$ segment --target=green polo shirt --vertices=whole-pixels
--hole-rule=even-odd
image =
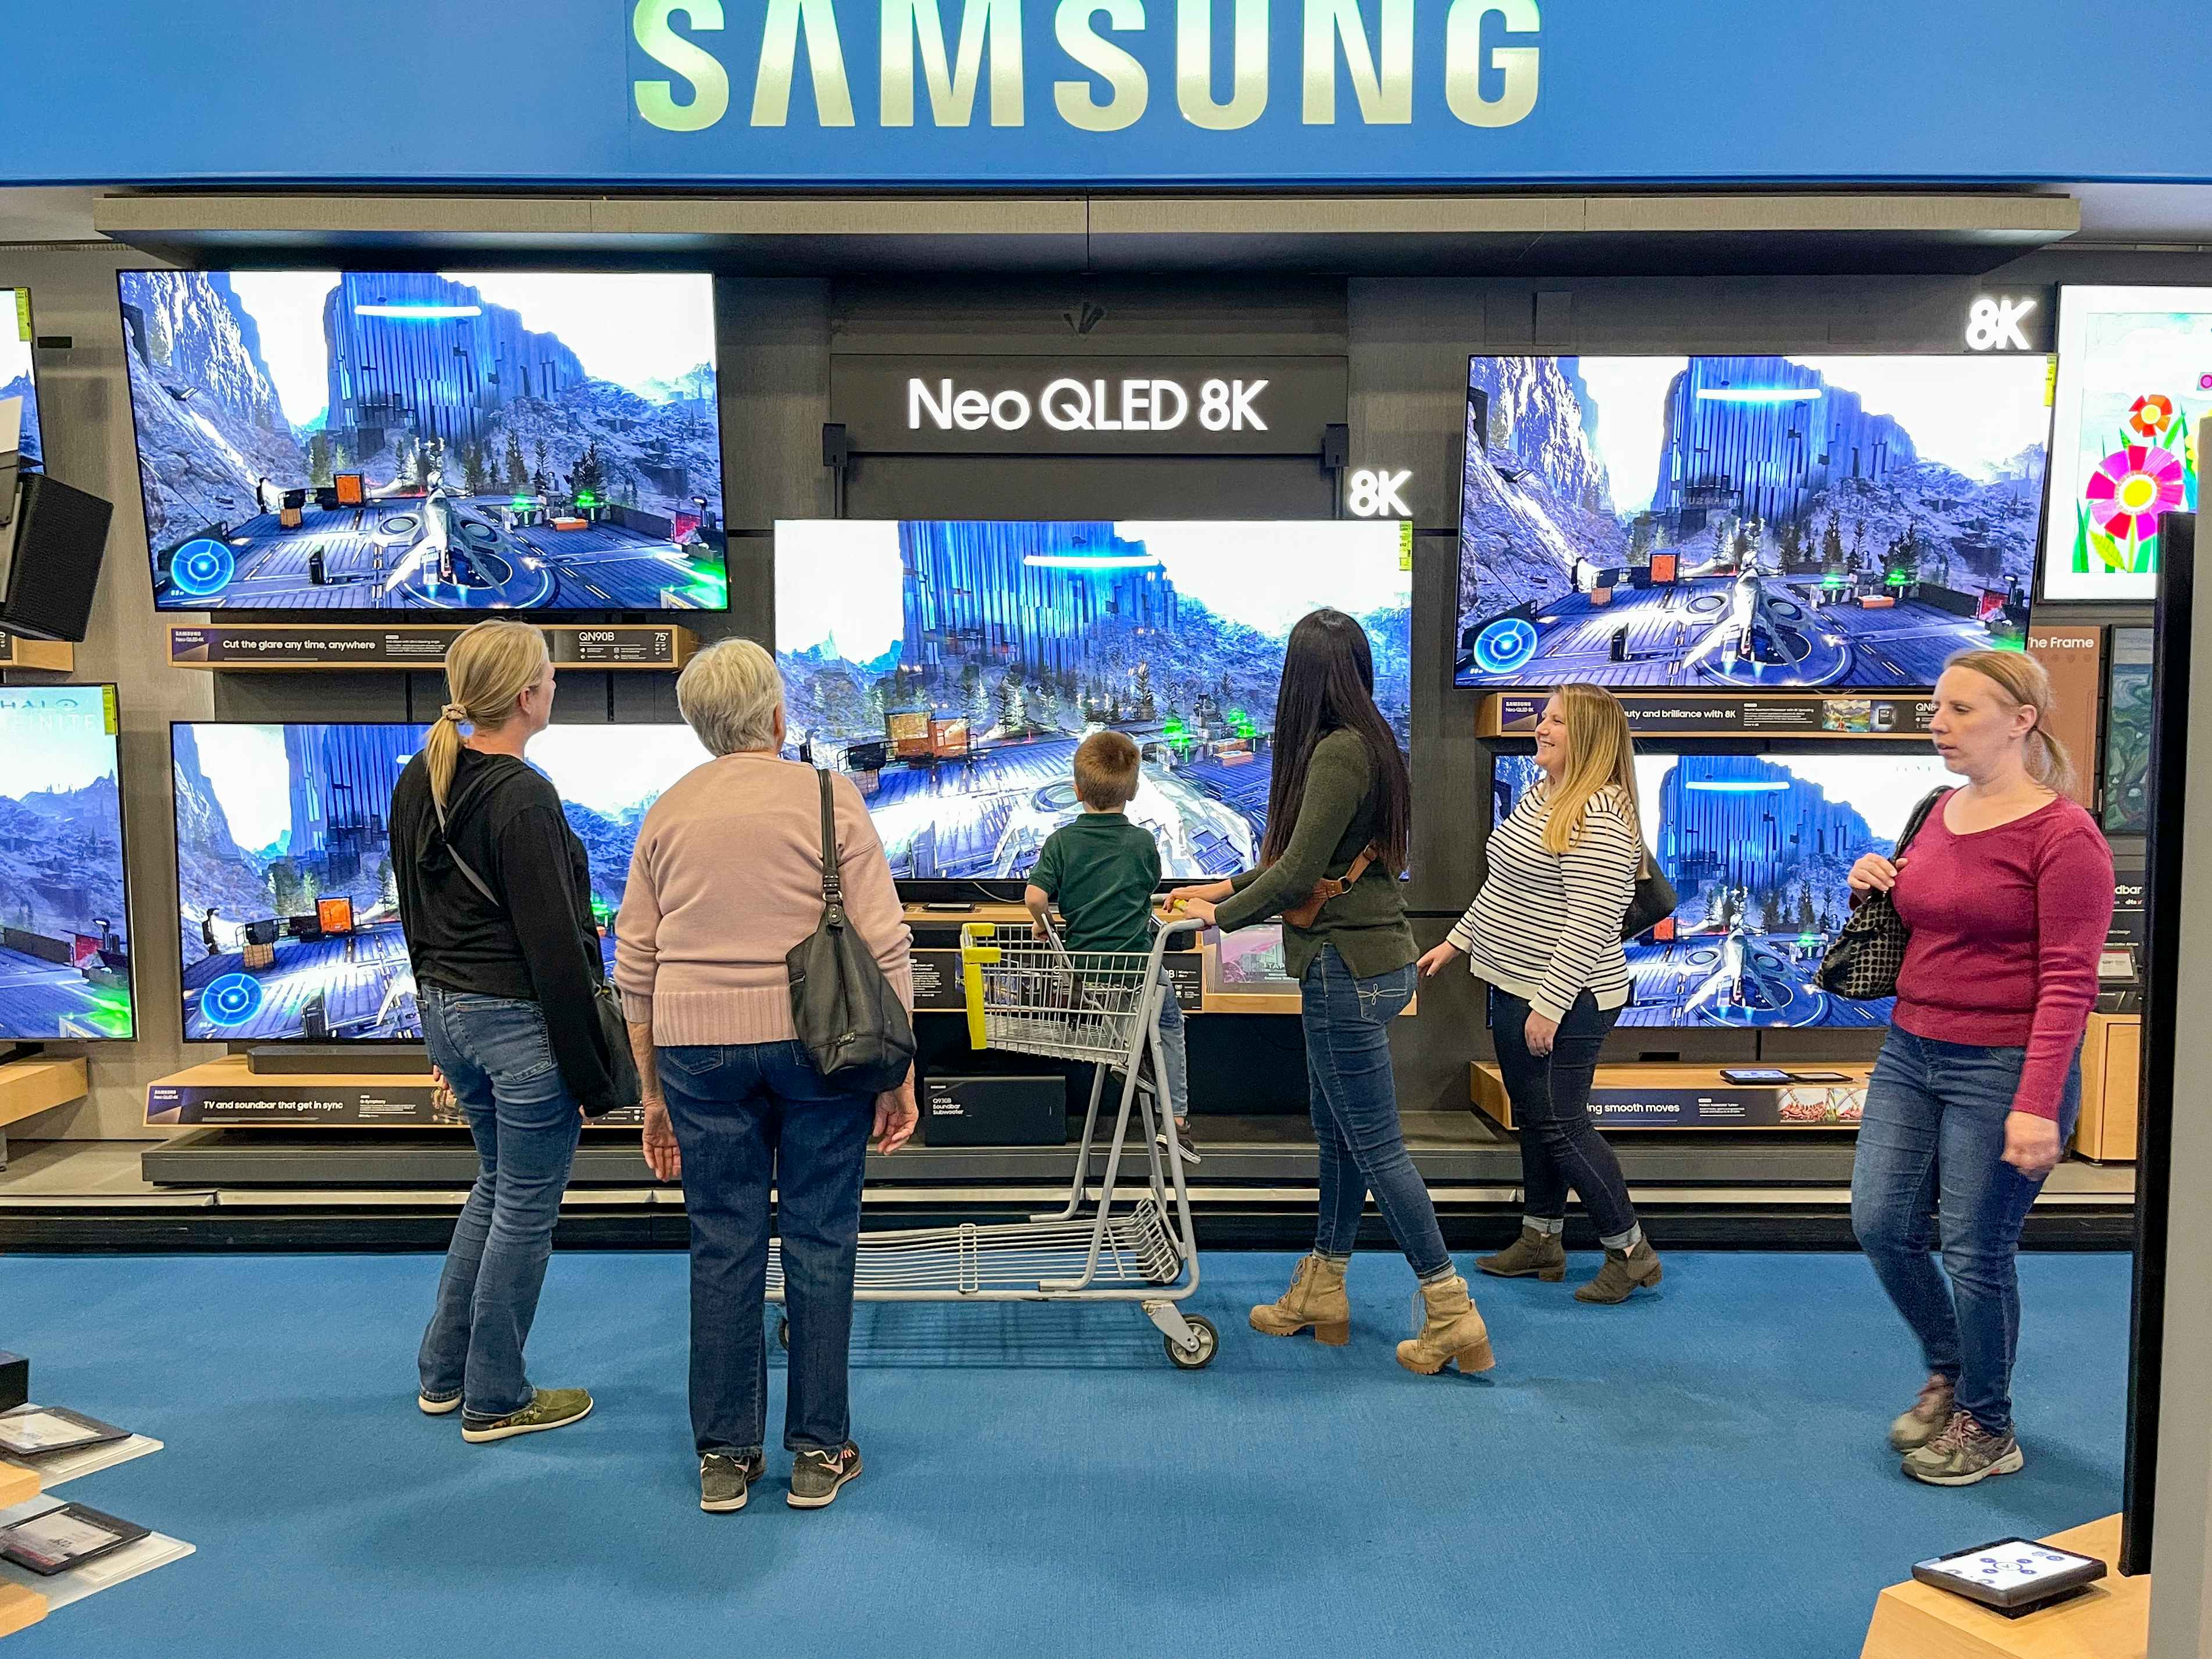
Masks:
[[[1056,902],[1065,923],[1063,945],[1072,952],[1143,952],[1150,951],[1152,897],[1162,876],[1158,848],[1151,832],[1130,823],[1123,814],[1085,811],[1048,837],[1026,880]]]

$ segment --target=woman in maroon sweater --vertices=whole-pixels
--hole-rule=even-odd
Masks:
[[[1853,1177],[1853,1227],[1886,1290],[1922,1345],[1929,1377],[1915,1405],[1891,1425],[1905,1474],[1930,1485],[1964,1486],[2022,1468],[2008,1390],[2021,1319],[2015,1261],[2022,1222],[2072,1130],[2080,1106],[2079,1049],[2097,993],[2097,956],[2109,930],[2114,896],[2112,854],[2093,818],[2062,793],[2071,773],[2063,749],[2045,729],[2052,694],[2045,669],[2024,653],[1984,651],[1954,657],[1936,686],[1931,735],[1948,768],[1967,781],[1942,796],[1897,861],[1869,854],[1849,873],[1854,895],[1890,890],[1910,936],[1892,1024],[1868,1094]],[[1931,1258],[1931,1212],[1940,1230],[1943,1273]]]

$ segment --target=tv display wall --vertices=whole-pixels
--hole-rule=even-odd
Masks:
[[[20,434],[15,447],[28,465],[42,465],[42,448],[33,356],[33,336],[27,290],[0,286],[0,403],[19,398],[21,403]],[[0,439],[0,451],[7,447],[4,439]]]
[[[123,271],[118,277],[156,605],[164,609],[726,610],[727,601],[712,278],[702,274],[260,271]]]
[[[793,744],[859,780],[897,876],[905,878],[1014,878],[1026,874],[1048,834],[1080,811],[1071,784],[1071,757],[1085,732],[1106,726],[1129,733],[1144,754],[1142,787],[1128,814],[1152,831],[1169,878],[1217,876],[1255,864],[1266,823],[1277,689],[1288,633],[1308,611],[1330,605],[1358,617],[1371,642],[1378,702],[1404,744],[1410,741],[1411,558],[1405,527],[1384,522],[1109,521],[781,521],[776,527],[776,654],[787,689]]]
[[[2104,829],[2116,834],[2142,835],[2148,832],[2149,803],[2148,791],[2154,678],[2154,631],[2147,627],[2112,629],[2105,714],[2104,777],[2100,811]]]
[[[2196,452],[2197,425],[2212,409],[2212,288],[2065,286],[2060,289],[2051,508],[2045,540],[2043,594],[2051,599],[2147,601],[2154,597],[2160,556],[2159,520],[2167,512],[2197,510],[2203,459]]]
[[[398,920],[388,831],[391,789],[428,730],[422,725],[198,723],[172,726],[186,1040],[392,1040],[420,1037],[416,987]],[[568,822],[586,847],[605,959],[612,963],[612,920],[620,905],[639,823],[660,792],[708,757],[685,725],[552,725],[532,741],[527,758],[556,784]]]
[[[1871,690],[1929,686],[1954,652],[2025,639],[2049,432],[2043,357],[1747,356],[1684,357],[1477,357],[1471,360],[1462,511],[1456,683],[1503,688],[1582,680],[1620,687],[1755,690],[1804,685]]]
[[[1865,853],[1889,854],[1913,806],[1931,790],[1959,782],[1932,754],[1828,753],[1750,756],[1644,751],[1635,760],[1644,838],[1680,896],[1676,911],[1655,931],[1625,946],[1634,989],[1620,1025],[1670,1027],[1880,1027],[1888,1021],[1893,1001],[1855,1001],[1835,997],[1814,985],[1814,974],[1849,911],[1848,870]],[[1540,776],[1532,756],[1498,756],[1493,775],[1493,815],[1500,822]]]
[[[118,721],[112,686],[0,687],[0,1041],[130,1039],[136,1035],[118,774]]]

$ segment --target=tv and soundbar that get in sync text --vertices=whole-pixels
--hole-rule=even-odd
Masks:
[[[42,467],[42,447],[33,352],[33,335],[29,292],[24,289],[0,286],[0,404],[20,400],[19,434],[13,446],[27,467]],[[0,454],[12,447],[6,441],[6,422],[0,418]]]
[[[1362,623],[1372,651],[1377,702],[1404,745],[1411,730],[1409,527],[1391,522],[799,520],[776,525],[776,656],[787,689],[793,750],[851,774],[859,783],[899,878],[1014,881],[1029,872],[1046,837],[1081,811],[1072,785],[1072,755],[1087,732],[1114,728],[1134,738],[1144,758],[1140,789],[1127,814],[1153,834],[1167,878],[1214,877],[1255,865],[1266,826],[1278,687],[1289,632],[1309,611],[1333,606]]]
[[[1462,493],[1455,683],[1471,687],[1534,687],[1574,680],[1651,690],[1890,690],[1931,686],[1948,657],[1968,647],[2021,646],[2026,636],[2051,421],[2042,356],[1476,357],[1471,360]]]
[[[131,933],[119,792],[118,731],[112,685],[0,687],[0,1042],[123,1040],[136,1036],[130,940]]]
[[[701,274],[125,270],[118,276],[155,602],[163,610],[726,610],[727,592],[712,277]]]

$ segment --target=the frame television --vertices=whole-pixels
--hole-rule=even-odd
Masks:
[[[1687,1028],[1879,1027],[1887,1023],[1893,1002],[1840,1000],[1816,987],[1813,975],[1849,911],[1848,870],[1866,852],[1888,854],[1915,804],[1932,790],[1957,782],[1934,755],[1856,752],[1737,755],[1642,750],[1635,759],[1644,837],[1680,896],[1676,911],[1650,933],[1625,946],[1634,988],[1620,1025]],[[1540,777],[1533,756],[1500,755],[1493,770],[1493,818],[1499,823]]]
[[[2102,826],[2111,834],[2146,835],[2149,826],[2149,764],[2154,680],[2154,630],[2148,628],[2117,628],[2111,629],[2104,740],[2104,779],[2100,801]]]
[[[860,781],[896,875],[906,880],[1016,879],[1026,875],[1046,837],[1081,811],[1072,787],[1071,757],[1085,732],[1110,726],[1135,738],[1144,758],[1141,787],[1128,815],[1154,834],[1166,878],[1213,877],[1254,865],[1262,837],[1273,766],[1271,737],[1285,644],[1295,622],[1316,607],[1336,607],[1363,623],[1373,652],[1377,702],[1404,744],[1410,738],[1410,541],[1407,526],[1382,522],[800,520],[776,526],[776,656],[786,683],[793,744]]]
[[[34,339],[28,291],[19,288],[0,287],[0,403],[21,399],[20,433],[15,447],[27,467],[43,466],[33,347]],[[6,448],[4,440],[0,438],[0,450]]]
[[[2058,349],[2050,513],[2045,538],[2042,595],[2050,599],[2148,601],[2154,596],[2160,562],[2160,520],[2169,512],[2197,510],[2203,459],[2194,452],[2198,422],[2212,410],[2212,287],[2127,287],[2065,285],[2059,289]]]
[[[130,942],[129,902],[119,795],[118,730],[112,685],[0,687],[0,1042],[130,1039],[136,1035]]]
[[[2043,357],[1767,356],[1472,358],[1462,485],[1455,682],[1464,686],[1525,687],[1576,680],[1650,690],[1893,689],[1929,686],[1954,652],[2025,641],[2050,426]]]
[[[712,279],[704,274],[125,270],[118,275],[155,602],[163,610],[725,610],[728,605]]]
[[[185,1040],[410,1040],[421,1036],[414,980],[398,920],[388,831],[391,789],[428,731],[425,725],[184,723],[172,725]],[[604,957],[611,964],[613,918],[620,905],[639,823],[659,793],[708,757],[686,725],[554,724],[532,740],[527,758],[556,784],[568,822],[586,847]]]

